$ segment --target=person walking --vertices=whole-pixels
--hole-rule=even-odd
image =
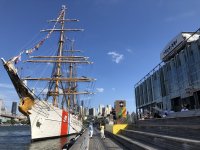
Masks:
[[[100,128],[101,138],[104,139],[105,139],[104,129],[104,125],[101,125]]]
[[[93,134],[93,127],[92,123],[90,123],[89,128],[89,137],[92,138]]]

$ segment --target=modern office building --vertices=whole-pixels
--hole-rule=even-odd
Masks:
[[[94,108],[90,108],[89,111],[89,116],[96,116],[96,109]]]
[[[6,114],[6,108],[4,104],[4,102],[1,98],[0,101],[0,114]]]
[[[17,102],[12,102],[12,107],[11,111],[12,115],[16,115],[17,113]]]
[[[84,115],[84,116],[88,116],[89,114],[89,109],[87,108],[83,108],[84,113],[83,111]]]
[[[105,109],[105,114],[106,116],[109,115],[112,110],[112,106],[111,105],[107,105]]]
[[[145,111],[152,113],[156,110],[164,111],[167,110],[176,112],[181,111],[182,107],[187,107],[189,110],[198,109],[200,108],[200,41],[199,37],[200,33],[199,31],[195,32],[187,32],[181,33],[172,40],[164,49],[161,53],[161,60],[163,61],[152,70],[135,85],[135,90],[136,110],[139,115]]]
[[[1,98],[0,100],[0,115],[3,114],[7,114],[6,108],[4,104],[4,102]],[[5,122],[9,119],[1,116],[0,117],[0,123]]]
[[[0,113],[1,115],[3,104],[3,100],[0,99]]]
[[[81,106],[84,107],[84,102],[85,101],[81,100]]]
[[[99,113],[98,115],[103,115],[103,109],[105,108],[104,105],[100,104],[98,110],[99,110],[98,114]]]

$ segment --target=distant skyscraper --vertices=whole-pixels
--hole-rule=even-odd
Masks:
[[[106,115],[109,115],[112,110],[112,106],[111,105],[107,105],[106,108]]]
[[[100,115],[105,116],[106,116],[106,107],[103,107],[102,110],[102,114]]]
[[[99,112],[99,108],[96,109],[96,113],[98,116]]]
[[[84,115],[87,116],[89,115],[89,109],[87,108],[83,108],[84,112]]]
[[[99,107],[99,114],[102,115],[103,111],[104,105],[100,104]]]
[[[6,114],[6,108],[2,99],[0,99],[0,114]],[[5,122],[9,119],[8,118],[2,117],[0,115],[0,122]]]
[[[11,111],[12,115],[16,115],[17,107],[17,102],[12,102],[12,110]]]
[[[83,111],[84,111],[82,106],[79,106],[79,111],[78,111],[81,116],[83,116],[84,115]]]
[[[2,112],[3,100],[0,99],[0,115]]]
[[[81,100],[81,106],[84,107],[84,102],[85,101]]]
[[[89,115],[92,116],[96,116],[96,109],[94,108],[90,108],[89,111]]]
[[[3,113],[5,114],[6,113],[6,109],[4,105],[4,103],[2,99],[0,99],[0,114]]]
[[[77,108],[77,112],[80,113],[80,106],[78,104]]]

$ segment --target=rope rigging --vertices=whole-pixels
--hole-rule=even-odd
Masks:
[[[21,51],[18,55],[13,57],[14,58],[12,58],[9,60],[15,63],[15,64],[19,62],[20,60],[21,62],[21,58],[22,54],[26,53],[27,54],[29,55],[34,52],[34,51],[39,49],[48,38],[50,38],[51,34],[52,34],[56,27],[56,26],[60,20],[61,20],[64,13],[64,9],[62,9],[57,18],[55,23],[53,27],[45,37],[40,41],[32,48],[24,50]]]

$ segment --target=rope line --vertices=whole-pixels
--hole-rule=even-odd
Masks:
[[[45,41],[50,37],[54,30],[57,24],[61,19],[64,13],[64,9],[62,9],[58,16],[54,25],[51,31],[49,31],[49,32],[46,36],[45,38],[44,38],[39,42],[32,48],[31,49],[23,50],[18,54],[20,55],[15,56],[9,60],[11,60],[11,61],[15,62],[15,64],[19,62],[20,60],[21,62],[21,55],[25,53],[29,55],[30,54],[34,52],[34,51],[39,49],[40,47],[41,46],[42,46]]]

